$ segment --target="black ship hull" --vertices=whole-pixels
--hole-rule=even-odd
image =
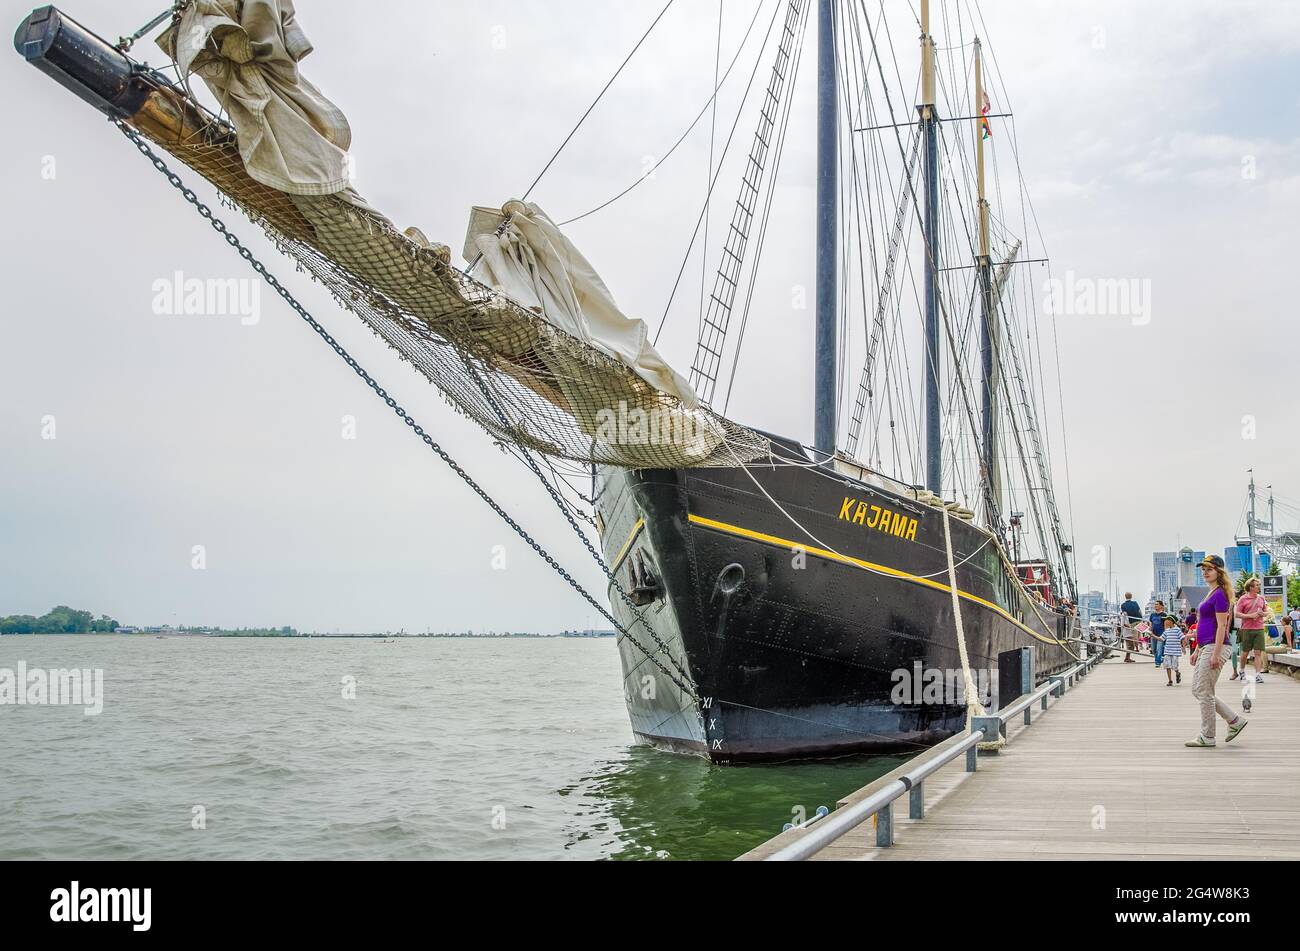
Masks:
[[[941,510],[900,492],[809,464],[798,446],[773,442],[776,454],[803,464],[691,470],[599,470],[597,503],[607,560],[621,584],[648,602],[634,611],[610,586],[612,610],[635,639],[669,667],[681,667],[697,697],[678,686],[623,635],[619,639],[627,706],[636,737],[667,749],[702,754],[717,762],[821,757],[913,749],[938,742],[965,727],[964,692],[952,692],[962,677]],[[987,533],[968,522],[949,516],[965,642],[971,670],[996,682],[999,654],[1032,646],[1037,679],[1069,666],[1067,618],[1034,600],[1010,578]]]

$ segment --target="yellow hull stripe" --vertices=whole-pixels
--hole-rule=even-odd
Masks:
[[[632,545],[645,526],[645,522],[643,518],[637,521],[633,527],[626,541],[619,552],[616,558],[610,567],[610,574],[617,572],[627,555]]]
[[[798,548],[808,553],[828,560],[857,566],[945,592],[952,592],[950,586],[931,579],[918,576],[887,566],[881,565],[789,540],[690,514],[688,518],[690,522],[707,528],[791,550]],[[1028,627],[999,606],[982,598],[958,589],[959,597],[986,607],[1004,618],[1035,639],[1050,644],[1061,644],[1057,639],[1044,636]]]

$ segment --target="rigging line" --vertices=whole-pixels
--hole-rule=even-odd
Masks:
[[[870,374],[868,368],[872,355],[872,326],[868,308],[867,269],[865,265],[866,251],[870,251],[872,286],[878,288],[883,284],[875,244],[875,204],[872,193],[862,185],[861,177],[869,177],[867,170],[860,174],[858,142],[850,135],[851,177],[854,217],[854,230],[857,240],[859,262],[857,267],[864,327],[864,368],[851,410],[848,415],[849,424],[845,442],[845,452],[851,456],[858,454],[862,422],[870,392]],[[890,250],[895,251],[899,236],[896,230],[891,236]],[[862,156],[862,166],[873,164],[874,154]],[[870,114],[870,102],[863,110],[860,91],[858,107],[865,114]],[[858,77],[857,62],[853,61],[854,75]],[[847,359],[844,375],[847,381]],[[855,84],[862,91],[864,84]],[[849,59],[846,49],[845,60]]]
[[[1243,501],[1242,506],[1242,510],[1237,521],[1236,529],[1240,529],[1244,527],[1249,507],[1249,499],[1247,496]],[[1234,531],[1234,535],[1240,535],[1241,533],[1235,530]]]
[[[975,248],[974,237],[971,223],[966,216],[966,208],[973,196],[972,175],[965,148],[960,147],[964,138],[963,131],[966,123],[958,123],[956,135],[959,141],[952,148],[943,132],[947,124],[940,124],[941,133],[938,139],[943,148],[947,167],[951,170],[960,169],[964,176],[963,182],[967,191],[967,196],[956,195],[958,199],[964,197],[968,200],[955,200],[968,243],[968,251],[973,252]],[[950,191],[954,191],[959,187],[955,175],[950,175],[947,187]],[[942,74],[939,74],[938,81],[941,90],[945,91]],[[952,156],[955,149],[959,160],[956,164]],[[951,211],[949,206],[947,216],[951,219]],[[962,105],[959,99],[958,106]]]
[[[1054,627],[1043,615],[1036,596],[1020,578],[1018,573],[1013,566],[1003,544],[1000,539],[994,539],[994,547],[1005,570],[1014,584],[1022,593],[1044,628],[1050,631]],[[1077,661],[1083,659],[1072,652],[1065,642],[1053,634],[1053,640]],[[1067,621],[1067,627],[1071,626]]]
[[[838,285],[834,324],[836,340],[836,368],[833,397],[835,430],[832,434],[832,453],[840,444],[839,435],[847,415],[844,411],[846,402],[848,373],[843,372],[848,363],[848,318],[852,304],[851,270],[844,250],[851,249],[852,232],[856,221],[851,212],[852,186],[845,188],[842,174],[837,174],[838,209],[837,220],[839,226],[838,249],[836,262]],[[847,60],[847,50],[842,3],[832,5],[833,33],[836,42],[834,74],[832,80],[836,85],[837,113],[836,117],[837,135],[836,164],[842,169],[845,138],[850,146],[851,159],[855,161],[852,151],[855,137],[839,135],[841,105],[851,107],[851,94],[848,71],[842,64]]]
[[[848,231],[856,236],[858,249],[858,289],[864,329],[864,343],[870,353],[870,339],[866,259],[869,253],[874,287],[881,284],[880,269],[875,240],[875,196],[862,182],[869,174],[860,168],[859,143],[856,136],[848,135],[851,171],[849,189],[852,214]],[[867,95],[868,89],[859,61],[850,55],[851,31],[845,28],[842,32],[843,48],[845,99],[858,116],[871,115],[871,104]],[[865,394],[860,384],[855,394],[852,407],[839,418],[849,420],[844,449],[851,456],[857,453],[861,424],[859,404]],[[843,371],[840,375],[844,404],[848,407],[849,367],[848,326],[848,295],[846,291],[845,300]],[[855,16],[850,0],[846,0],[840,19],[851,22]],[[851,270],[845,266],[845,288],[852,289]],[[874,154],[861,156],[861,166],[867,166]],[[856,93],[856,102],[850,93],[850,85]]]
[[[173,2],[169,7],[131,35],[121,37],[115,48],[122,53],[128,53],[136,41],[140,39],[156,27],[161,25],[163,21],[178,15],[182,4]]]
[[[797,529],[823,549],[844,560],[847,565],[884,577],[896,577],[895,575],[857,563],[820,539],[801,523],[771,495],[750,470],[750,464],[744,463],[734,454],[734,450],[729,449],[732,453],[737,467],[743,469],[747,476],[774,507]],[[994,540],[993,534],[986,532],[986,539],[981,545],[956,564],[963,565],[970,561]],[[930,580],[948,572],[946,567],[940,571],[928,575],[912,574],[914,578]]]
[[[1026,307],[1028,318],[1025,336],[1027,349],[1033,347],[1029,351],[1031,378],[1030,386],[1034,409],[1042,419],[1043,435],[1046,439],[1045,462],[1048,473],[1054,481],[1055,475],[1052,453],[1052,430],[1049,423],[1049,411],[1048,394],[1044,377],[1043,336],[1036,318],[1037,312],[1030,298]],[[1029,280],[1018,281],[1025,298],[1029,300],[1028,286]],[[1058,427],[1064,440],[1064,420],[1059,420]],[[1036,380],[1032,377],[1036,370]],[[1038,387],[1034,391],[1035,381]]]
[[[1047,631],[1051,631],[1053,627],[1040,612],[1029,589],[1019,577],[995,533],[985,531],[986,539],[978,548],[955,566],[965,565],[991,543],[998,554],[1000,562],[1017,589],[1023,594]],[[772,505],[796,527],[825,550],[843,559],[849,558],[816,537],[771,496],[750,470],[750,464],[742,463],[732,452],[738,468],[741,468]],[[846,564],[875,574],[895,577],[848,559]],[[912,575],[916,578],[930,580],[949,571],[947,567],[930,575]],[[827,478],[833,478],[822,469],[818,473]],[[1054,642],[1063,646],[1059,638],[1052,635]],[[943,511],[948,512],[945,505]]]
[[[862,444],[862,430],[868,424],[871,428],[871,440],[878,459],[880,442],[878,428],[883,408],[877,392],[876,369],[883,364],[885,377],[885,402],[892,408],[888,383],[890,368],[889,352],[893,341],[884,339],[886,314],[892,313],[898,302],[893,290],[896,279],[889,262],[896,266],[904,235],[897,229],[890,237],[892,258],[886,256],[884,274],[880,272],[873,252],[873,285],[878,305],[870,329],[864,327],[866,336],[861,383],[858,398],[865,396],[865,405],[858,409],[859,414],[850,425],[857,425],[855,453]],[[883,237],[886,227],[886,208],[883,200],[875,203],[879,220],[879,232]],[[870,161],[879,179],[885,176],[878,149],[873,147]],[[876,228],[876,218],[870,218],[871,238],[874,247]],[[900,184],[900,192],[894,199],[901,203],[905,198]],[[911,469],[908,481],[915,483],[915,470]],[[896,471],[901,475],[902,466],[895,460]],[[871,448],[867,447],[867,458],[871,458]],[[869,298],[864,286],[864,300]]]
[[[868,32],[881,80],[882,88],[892,117],[894,113],[888,83],[884,76],[884,66],[875,33],[868,24]],[[915,193],[915,185],[909,180],[908,185],[912,195],[913,210],[918,223],[921,223],[921,204]],[[882,13],[881,20],[885,30],[886,38],[893,52],[893,46],[889,31],[888,18],[883,16],[883,0],[881,6]],[[900,155],[905,159],[905,153],[901,135],[896,126],[893,130]],[[928,267],[934,267],[932,249],[926,246],[924,256]],[[947,316],[942,295],[938,295],[941,311],[946,322]],[[893,56],[896,72],[899,76],[899,86],[903,89],[896,54]],[[932,361],[928,346],[926,352],[926,362]],[[862,1],[865,11],[865,0]]]
[[[1056,315],[1052,315],[1052,328],[1058,392],[1058,410],[1060,414],[1062,434],[1061,440],[1064,457],[1067,500],[1071,538],[1075,537],[1071,469],[1069,459],[1069,441],[1064,431],[1065,423],[1065,409],[1063,387],[1063,375],[1060,358],[1059,340]],[[1022,200],[1027,204],[1043,251],[1042,256],[1047,257],[1046,244],[1033,200],[1024,186],[1024,178],[1021,166],[1016,124],[1013,117],[1010,122],[1010,144],[1017,171],[1022,187]],[[996,73],[998,82],[1002,90],[1003,100],[1010,112],[1012,103],[1000,67],[1000,62],[990,47],[989,58]],[[990,36],[982,11],[976,3],[974,10],[978,16],[986,39]],[[1077,577],[1077,557],[1072,559]]]
[[[635,619],[632,626],[638,621],[650,635],[676,671],[685,679],[689,679],[684,669],[645,618],[644,613],[638,609],[601,555],[573,517],[563,499],[549,482],[534,460],[533,455],[526,447],[520,446],[523,461],[547,490],[574,532],[625,604]],[[508,424],[506,416],[468,357],[462,357],[463,362],[476,384],[504,426]]]
[[[763,211],[756,240],[754,253],[737,335],[737,341],[723,404],[723,414],[727,414],[739,366],[758,275],[759,263],[762,259],[769,220],[774,203],[776,184],[784,155],[784,147],[796,83],[792,81],[788,85],[788,96],[784,104],[773,157],[772,173],[767,184],[767,195],[763,203]],[[793,63],[793,75],[797,78],[802,51],[802,30],[801,41],[795,52]]]
[[[1009,307],[1004,311],[1008,349],[1016,367],[1021,394],[1020,403],[1025,415],[1026,427],[1032,438],[1036,461],[1040,470],[1040,479],[1050,486],[1052,475],[1050,452],[1050,442],[1044,446],[1044,435],[1038,419],[1045,414],[1040,407],[1040,393],[1035,391],[1033,374],[1034,366],[1034,352],[1031,348],[1037,340],[1026,329],[1025,340],[1028,351],[1028,360],[1023,365],[1020,356],[1021,351],[1016,341],[1018,326],[1013,308]],[[1058,523],[1053,530],[1060,533],[1059,514],[1052,505],[1049,512]],[[1040,371],[1039,378],[1041,383],[1041,349],[1038,367]]]
[[[896,118],[884,70],[884,64],[866,6],[866,0],[859,0],[867,33],[871,41],[872,57],[866,58],[860,30],[855,30],[856,41],[860,49],[859,55],[865,64],[875,60],[886,104],[891,118]],[[915,388],[912,384],[910,366],[906,368],[909,390],[898,402],[905,408],[910,407],[919,432],[920,424],[920,408],[916,401]],[[911,440],[914,444],[911,462],[914,474],[920,471],[921,448],[919,440]],[[892,53],[893,47],[889,34],[888,20],[884,11],[884,0],[881,0],[877,29],[883,25]],[[920,222],[919,200],[916,194],[915,184],[908,178],[906,183],[912,198],[916,220]],[[914,300],[920,306],[920,294],[915,275],[909,266],[907,272],[911,282]],[[906,162],[902,139],[896,123],[893,130],[900,156]],[[900,90],[904,88],[896,53],[892,56]],[[896,329],[901,336],[901,300],[895,316]],[[891,416],[891,438],[894,442],[894,453],[897,460],[896,432]],[[910,232],[905,246],[910,250]],[[919,87],[919,75],[914,90]],[[904,344],[903,349],[906,357],[906,348]],[[852,18],[856,26],[857,18]],[[892,405],[893,399],[892,393],[890,399]]]
[[[920,409],[916,399],[916,389],[912,375],[911,359],[903,324],[903,295],[906,289],[901,286],[889,310],[888,333],[882,335],[884,345],[881,352],[886,404],[879,407],[872,421],[873,437],[879,455],[880,450],[879,425],[887,413],[890,447],[896,466],[901,467],[903,460],[899,450],[899,429],[901,425],[904,443],[912,448],[906,459],[911,472],[910,482],[915,483],[921,468],[921,446],[916,434],[920,431]],[[920,294],[914,271],[909,265],[898,279],[901,285],[905,278],[912,292],[912,303],[920,309]],[[903,260],[910,261],[914,229],[907,228],[899,254]],[[901,374],[896,375],[898,366],[902,368]]]
[[[412,431],[428,447],[526,543],[589,604],[593,607],[685,693],[698,701],[698,694],[671,671],[655,656],[646,651],[629,631],[602,605],[544,548],[481,487],[456,461],[351,355],[304,307],[228,228],[166,164],[152,149],[142,136],[120,119],[112,119],[113,124],[168,180],[209,224],[285,302],[367,385]]]
[[[706,187],[704,229],[701,258],[701,281],[698,319],[701,325],[705,318],[705,300],[707,283],[710,218],[711,182],[714,169],[714,155],[716,135],[717,99],[716,94],[712,99],[712,113]],[[718,18],[717,41],[715,55],[714,88],[718,88],[718,72],[720,64],[723,18],[724,0],[718,0],[719,9]]]
[[[1033,515],[1035,531],[1045,560],[1054,566],[1055,560],[1051,556],[1047,537],[1049,526],[1040,509],[1029,466],[1029,462],[1020,431],[1013,423],[1011,433],[1015,438],[1016,447],[1019,453],[1022,470],[1026,485],[1030,511]],[[1004,374],[1001,381],[1006,401],[1009,407],[1012,401],[1009,374]],[[1059,534],[1059,526],[1051,525],[1051,531],[1056,541],[1056,549],[1061,552],[1060,558],[1064,560],[1063,542]],[[1017,378],[1023,386],[1023,374],[1020,370],[1017,354]],[[1049,506],[1048,514],[1050,514],[1050,496],[1046,504]],[[1067,581],[1073,582],[1067,575]]]
[[[803,22],[797,29],[798,40],[793,52],[790,81],[786,83],[784,108],[773,154],[772,171],[767,183],[767,194],[756,242],[736,346],[723,407],[723,415],[727,412],[739,364],[758,275],[759,263],[762,259],[771,212],[775,202],[776,186],[784,156],[784,147],[789,124],[792,113],[805,38],[807,32],[805,26],[811,9],[810,5],[804,7]]]
[[[955,411],[956,393],[955,388],[949,388],[945,415],[945,434],[950,437],[950,445],[956,446],[965,441],[960,438],[963,434],[960,421]],[[973,283],[971,290],[961,331],[961,346],[962,366],[966,362],[964,358],[969,354],[974,320],[974,312],[979,288]],[[966,473],[959,470],[955,451],[952,458],[951,473],[955,483],[964,492],[969,492],[966,481]],[[975,445],[976,452],[979,452],[979,438],[973,432],[970,439]]]
[[[630,185],[606,201],[588,211],[559,223],[558,227],[563,227],[586,218],[603,210],[621,199],[653,176],[658,169],[663,166],[688,137],[709,110],[711,105],[716,106],[716,100],[731,73],[746,45],[762,9],[762,2],[755,6],[754,14],[735,54],[720,81],[716,83],[713,92],[689,126],[661,158]]]
[[[762,195],[764,180],[768,179],[773,131],[780,116],[782,97],[788,85],[792,54],[801,41],[809,5],[805,0],[789,0],[770,78],[758,112],[758,117],[738,195],[731,212],[731,223],[721,253],[704,319],[699,323],[695,353],[692,359],[689,381],[706,407],[714,402],[719,377],[723,370],[741,277],[746,262],[753,266],[750,246],[753,236],[754,214]]]
[[[664,7],[586,111],[524,194],[522,201],[526,201],[536,187],[552,166],[616,80],[676,0],[669,0]]]
[[[595,520],[575,502],[568,498],[566,491],[575,495],[586,505],[595,505],[595,500],[589,498],[573,486],[569,480],[578,476],[561,474],[548,458],[543,456],[542,461],[546,466],[549,473],[547,480],[559,493],[564,505],[573,516],[581,519],[589,525],[595,526]],[[517,448],[506,442],[498,440],[496,444],[500,449],[522,464],[529,465]]]
[[[960,387],[969,418],[972,414],[969,398],[964,379],[956,371],[962,364],[960,355],[957,351],[956,342],[952,338],[951,316],[941,296],[940,302],[946,331],[953,354],[954,364],[954,377],[961,385]],[[992,488],[991,473],[984,473],[981,479],[984,494],[988,495]],[[965,216],[964,206],[959,205],[962,221],[970,241],[970,226]],[[969,184],[969,168],[966,164],[964,150],[961,154],[961,166],[966,175],[966,179]],[[972,417],[970,420],[972,439],[976,431]],[[956,461],[954,458],[952,473],[957,474]],[[944,145],[945,154],[949,151],[945,140]],[[949,167],[952,168],[951,155],[949,154]],[[1042,526],[1040,522],[1036,526],[1041,532]],[[950,219],[949,228],[954,223]],[[943,84],[943,78],[940,76],[940,83]],[[1043,539],[1045,552],[1046,548],[1045,539]],[[983,472],[982,462],[979,468]],[[1035,515],[1039,514],[1035,506]]]
[[[960,365],[956,341],[953,332],[953,322],[948,309],[945,296],[939,295],[939,308],[944,332],[955,367]],[[963,398],[963,404],[972,434],[977,430],[976,417],[972,406],[970,394],[964,374],[954,373],[953,377]],[[987,473],[981,468],[981,488],[986,496],[990,488],[990,481]]]
[[[885,0],[880,1],[880,18],[877,24],[884,27],[886,41],[889,46],[899,90],[906,89],[902,79],[902,73],[898,58],[896,47],[893,43],[889,25],[889,19],[885,14]],[[876,59],[880,68],[882,83],[884,83],[883,64],[877,51]],[[920,27],[920,19],[914,13],[914,17],[918,30]],[[873,51],[876,47],[874,34],[872,34]],[[921,77],[917,75],[917,88],[919,88]],[[866,0],[861,0],[864,12]],[[891,104],[891,118],[893,113]]]
[[[864,397],[871,399],[875,357],[883,331],[885,314],[891,303],[895,269],[903,240],[907,215],[908,193],[902,181],[896,198],[898,209],[890,238],[889,252],[886,259],[884,273],[875,275],[879,297],[873,320],[865,327],[867,338],[866,354],[858,397],[860,403]],[[903,170],[906,177],[910,180],[919,149],[920,135],[914,132],[910,163]],[[852,450],[859,443],[862,421],[859,415],[861,411],[855,408],[853,423],[859,428],[857,433],[850,433],[850,446]],[[853,177],[857,180],[856,164]],[[865,300],[866,290],[864,285],[863,292]],[[868,317],[864,307],[864,318]]]
[[[904,164],[896,191],[879,140],[866,143],[859,170],[858,141],[853,142],[853,182],[857,201],[859,246],[866,244],[870,248],[871,264],[870,287],[865,267],[859,267],[864,338],[864,349],[861,372],[850,415],[846,449],[855,456],[862,446],[862,430],[869,421],[873,429],[872,438],[878,449],[876,374],[880,361],[884,364],[886,376],[889,372],[888,343],[882,344],[886,313],[898,302],[894,291],[900,251],[904,243],[907,215],[908,192],[901,178],[911,177],[920,139],[913,131],[912,163]],[[869,117],[875,114],[874,105],[870,98],[866,64],[863,60],[860,37],[855,37],[858,56],[854,62],[861,78],[862,98],[867,101],[863,114]],[[877,195],[869,186],[873,180],[889,186]],[[901,478],[903,466],[895,459],[895,471]],[[895,210],[891,220],[887,199],[892,200]],[[914,469],[907,481],[915,482]]]
[[[763,59],[762,52],[766,48],[776,21],[785,0],[780,0],[775,5],[772,18],[757,57],[734,121],[718,163],[718,170],[710,187],[706,202],[717,185],[744,108]],[[669,297],[652,343],[657,346],[669,313],[694,247],[704,215],[703,208],[697,221],[672,290]]]
[[[1062,546],[1060,517],[1055,504],[1052,481],[1054,477],[1051,453],[1051,431],[1046,410],[1046,389],[1043,377],[1042,336],[1037,321],[1027,321],[1025,328],[1025,337],[1028,351],[1027,364],[1028,386],[1021,379],[1021,389],[1025,396],[1026,427],[1031,433],[1036,462],[1040,471],[1040,476],[1048,492],[1048,514],[1053,518],[1052,533]],[[1017,324],[1015,320],[1014,307],[1009,306],[1004,313],[1008,326],[1008,340],[1013,358],[1019,361],[1019,348],[1015,346]],[[995,144],[992,156],[995,183],[1000,203],[1002,202],[1002,185],[998,167],[998,151]],[[1028,230],[1025,214],[1025,187],[1022,177],[1018,181],[1023,229]],[[1032,314],[1034,310],[1031,302],[1027,310]],[[1014,302],[1014,294],[1008,297],[1009,303]],[[999,226],[1005,227],[1004,223],[998,218]],[[1062,562],[1067,555],[1062,551]],[[1026,374],[1022,368],[1021,377]]]

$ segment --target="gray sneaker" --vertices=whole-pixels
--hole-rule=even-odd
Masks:
[[[1248,724],[1249,721],[1242,717],[1238,717],[1238,722],[1234,725],[1229,725],[1225,739],[1225,743],[1229,743],[1233,741]]]
[[[1207,740],[1202,736],[1198,736],[1195,740],[1186,742],[1184,746],[1191,748],[1213,748],[1217,744],[1212,740]]]

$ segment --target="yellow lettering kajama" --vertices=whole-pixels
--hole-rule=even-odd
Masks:
[[[839,520],[844,521],[915,543],[919,520],[851,497],[844,497],[839,513]]]

